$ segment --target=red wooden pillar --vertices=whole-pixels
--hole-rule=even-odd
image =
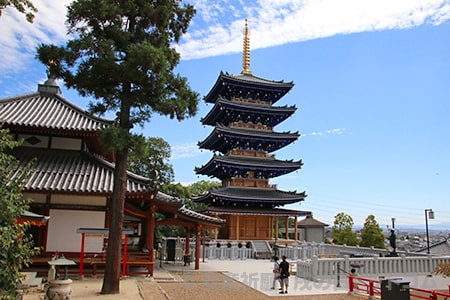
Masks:
[[[295,223],[294,232],[294,240],[297,241],[298,239],[298,228],[297,226],[298,218],[296,215],[295,218],[294,225]]]
[[[189,255],[190,253],[190,228],[186,227],[185,245],[185,255]]]
[[[145,246],[150,252],[150,262],[152,262],[148,267],[148,273],[152,276],[153,276],[154,268],[154,263],[153,246],[154,242],[155,220],[155,215],[156,207],[157,206],[152,203],[150,206],[148,219],[147,220],[147,234]]]
[[[83,275],[84,261],[84,257],[85,239],[85,233],[82,233],[81,248],[80,255],[80,259],[79,276],[82,277]]]
[[[275,221],[276,221],[275,224],[275,241],[277,240],[279,233],[279,220],[278,216],[274,217],[276,218]]]
[[[285,235],[285,239],[288,240],[289,240],[289,218],[290,217],[286,216],[285,223],[285,228],[286,230]]]
[[[127,272],[127,256],[128,238],[128,234],[125,234],[124,241],[123,259],[122,274],[122,276],[126,276]]]
[[[195,270],[197,270],[199,269],[200,255],[200,242],[202,227],[201,225],[197,225],[196,230],[196,243],[195,260]]]

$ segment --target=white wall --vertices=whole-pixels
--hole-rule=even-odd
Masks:
[[[105,220],[105,212],[72,210],[62,210],[52,209],[50,212],[50,219],[48,223],[48,231],[46,251],[51,252],[59,251],[60,252],[80,252],[81,248],[81,234],[76,233],[77,228],[104,228]],[[88,237],[85,241],[85,252],[101,252],[103,247],[103,239],[99,237]]]

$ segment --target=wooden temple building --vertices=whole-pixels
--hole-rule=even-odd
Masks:
[[[24,197],[33,199],[28,214],[23,217],[31,220],[29,216],[50,216],[46,221],[30,228],[36,245],[43,248],[42,261],[44,266],[54,253],[58,252],[79,262],[77,259],[82,251],[84,263],[92,265],[104,263],[104,255],[107,245],[107,236],[104,230],[109,224],[109,204],[113,190],[114,169],[115,154],[104,151],[100,139],[102,129],[108,126],[114,126],[114,121],[95,116],[78,107],[63,97],[56,81],[50,78],[44,84],[40,84],[36,93],[0,99],[0,125],[9,130],[16,140],[22,140],[23,144],[11,153],[20,161],[18,168],[22,168],[29,163],[33,164],[34,171],[23,190]],[[192,233],[196,238],[195,268],[199,269],[200,236],[204,229],[220,227],[224,221],[218,218],[201,214],[185,208],[182,200],[157,191],[155,181],[127,172],[127,189],[124,212],[124,230],[132,233],[126,237],[128,250],[126,267],[135,266],[147,267],[146,274],[153,274],[154,228],[160,224],[185,227],[187,232],[187,240]],[[163,213],[165,219],[159,222],[155,221],[155,212]]]
[[[214,238],[236,240],[272,240],[278,238],[279,220],[286,222],[283,227],[288,228],[290,218],[294,218],[296,225],[298,216],[309,216],[311,212],[286,209],[282,206],[303,201],[306,196],[305,192],[286,191],[278,190],[276,186],[270,184],[269,180],[292,172],[301,168],[302,160],[278,160],[273,153],[297,140],[299,136],[298,132],[278,132],[274,128],[293,114],[296,110],[296,106],[277,106],[276,103],[292,89],[294,84],[290,82],[268,80],[253,75],[249,69],[250,61],[249,29],[246,21],[244,34],[243,71],[237,75],[221,72],[216,82],[208,94],[204,97],[205,102],[214,105],[209,113],[201,119],[202,124],[212,126],[213,130],[203,141],[198,142],[199,148],[214,151],[214,156],[205,164],[195,169],[196,173],[220,179],[222,183],[221,187],[213,188],[207,194],[196,196],[193,201],[207,204],[208,208],[203,213],[227,220],[226,225],[221,228]],[[289,239],[287,230],[284,238]],[[298,226],[292,225],[296,232]],[[295,239],[299,235],[295,232]]]

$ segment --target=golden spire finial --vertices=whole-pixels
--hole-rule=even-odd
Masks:
[[[251,74],[253,73],[249,70],[250,62],[250,33],[248,27],[248,21],[246,18],[245,21],[244,35],[243,44],[243,69],[242,74]]]

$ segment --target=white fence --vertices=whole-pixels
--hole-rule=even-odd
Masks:
[[[314,257],[332,255],[342,257],[345,255],[357,254],[368,257],[377,256],[384,256],[388,253],[386,249],[382,249],[370,247],[364,247],[308,242],[292,244],[286,247],[274,247],[273,254],[279,257],[284,255],[289,260],[308,260]],[[211,240],[202,245],[200,256],[209,259],[240,259],[255,258],[255,249],[251,248],[251,241],[244,242],[221,240],[219,241]],[[185,238],[171,238],[176,240],[176,260],[182,260],[185,250],[186,241]],[[427,257],[426,254],[407,252],[399,252],[398,255],[412,256],[416,257],[418,256]],[[189,246],[191,255],[195,255],[195,238],[190,240]],[[166,244],[164,243],[161,248],[163,256],[167,253]]]
[[[228,259],[234,260],[239,259],[243,260],[249,258],[254,258],[255,250],[251,247],[251,243],[244,243],[233,241],[209,241],[200,247],[200,257],[204,257],[208,259],[219,259],[223,260]],[[174,260],[177,261],[182,261],[185,253],[186,245],[186,238],[177,238],[175,239]],[[165,242],[158,251],[159,253],[157,257],[163,260],[167,260],[169,250]],[[195,239],[190,239],[189,244],[189,253],[193,258],[195,255]]]
[[[420,275],[425,274],[431,274],[439,263],[450,263],[450,256],[435,256],[403,252],[397,257],[383,257],[388,253],[386,249],[367,248],[356,246],[310,243],[302,243],[273,249],[273,253],[279,257],[283,255],[294,264],[293,269],[297,272],[295,276],[314,281],[318,281],[335,277],[339,274],[344,276],[353,270],[360,276],[371,278],[377,278],[381,276],[404,276],[408,274]],[[251,242],[223,241],[209,241],[200,247],[200,257],[208,259],[233,260],[242,260],[255,257],[255,250],[251,246]],[[179,238],[176,243],[175,260],[182,261],[185,250],[186,242],[184,238]],[[191,239],[189,246],[191,256],[195,257],[195,239]],[[166,258],[167,250],[164,244],[161,249],[162,259]],[[357,254],[365,257],[351,257],[351,254]]]
[[[423,274],[431,274],[439,263],[450,263],[450,256],[439,257],[430,255],[426,256],[410,256],[402,255],[398,257],[381,257],[377,256],[369,257],[355,258],[345,255],[344,258],[320,258],[316,256],[309,260],[297,261],[297,275],[295,276],[314,281],[336,277],[339,271],[343,276],[353,271],[360,276],[367,277],[390,276],[400,276],[408,274],[420,275]]]

